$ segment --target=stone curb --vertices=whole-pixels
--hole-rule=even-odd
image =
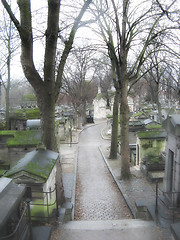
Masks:
[[[76,152],[75,160],[74,165],[74,182],[72,191],[72,195],[71,202],[73,207],[72,208],[72,212],[71,217],[72,215],[72,220],[74,220],[75,203],[76,195],[76,189],[77,173],[77,166],[78,160],[79,150],[79,146]]]

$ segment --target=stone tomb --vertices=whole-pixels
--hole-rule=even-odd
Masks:
[[[26,190],[25,185],[19,184],[15,184],[12,180],[12,179],[7,178],[4,177],[0,178],[0,238],[3,237],[7,236],[11,234],[14,235],[9,238],[4,238],[6,239],[10,239],[17,240],[21,239],[24,240],[28,240],[29,238],[29,233],[28,226],[25,221],[20,221],[20,219],[22,215],[22,210],[21,206],[23,206],[24,199],[23,198]],[[19,230],[15,233],[17,225],[19,225]]]
[[[162,152],[164,152],[165,148],[166,132],[161,130],[151,131],[153,130],[149,131],[137,132],[136,153],[136,165],[140,165],[142,172],[143,172],[147,175],[150,180],[163,179],[164,173],[165,163],[162,158],[161,156]]]
[[[55,152],[48,150],[41,149],[39,150],[35,150],[28,153],[22,158],[17,162],[17,164],[8,171],[5,176],[13,179],[17,183],[21,183],[26,184],[28,196],[31,200],[31,214],[32,220],[42,219],[45,220],[49,219],[53,214],[62,201],[60,201],[63,197],[63,193],[62,182],[60,174],[60,165],[59,154]],[[54,189],[56,185],[56,190]]]
[[[167,117],[167,118],[163,123],[163,125],[167,132],[167,138],[165,150],[165,158],[166,162],[165,167],[164,188],[166,199],[168,200],[169,204],[173,205],[175,207],[180,207],[180,115],[176,114],[175,114]]]

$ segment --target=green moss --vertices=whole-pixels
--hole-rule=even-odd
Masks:
[[[5,169],[0,169],[0,176],[3,176],[6,171]]]
[[[140,115],[144,115],[147,116],[145,115],[149,116],[148,115],[150,111],[151,110],[143,110],[145,111],[141,111],[132,115],[132,117],[136,118],[137,117],[142,116]]]
[[[160,156],[161,152],[163,152],[165,149],[165,138],[157,139],[147,139],[143,138],[145,139],[141,139],[141,159],[146,158],[147,158],[149,163],[149,161],[153,163],[160,161],[159,160],[158,156]]]
[[[39,108],[36,108],[32,109],[26,109],[25,115],[26,113],[26,119],[40,119],[40,113]]]
[[[24,174],[31,177],[34,175],[36,177],[38,177],[38,181],[42,182],[46,182],[49,177],[50,173],[51,175],[52,170],[56,163],[58,157],[58,153],[53,152],[49,151],[39,150],[38,151],[34,150],[34,151],[28,153],[22,158],[18,161],[16,165],[9,170],[6,175],[7,177],[11,177],[21,172],[22,175],[25,175]]]
[[[141,131],[143,132],[138,132],[137,134],[139,138],[157,138],[160,137],[158,138],[165,137],[164,134],[164,132],[162,131]]]
[[[18,109],[10,113],[10,117],[14,119],[20,119],[21,120],[26,119],[25,112],[25,111],[21,109]]]
[[[56,161],[52,161],[52,162],[46,165],[43,168],[36,163],[35,162],[31,162],[26,166],[26,170],[31,173],[39,176],[40,177],[47,179],[48,179],[49,176],[53,168]]]
[[[29,146],[35,146],[41,142],[41,137],[39,132],[35,130],[29,130],[25,131],[19,131],[15,132],[14,137],[14,138],[8,140],[6,144],[7,144],[8,147],[12,147]]]
[[[12,112],[11,111],[10,117],[14,119],[26,120],[29,119],[39,119],[40,117],[40,113],[39,108],[32,108],[30,109],[24,109],[26,110],[20,109],[16,110]]]
[[[46,207],[48,206],[43,206],[44,203],[45,204],[43,200],[39,199],[37,200],[33,201],[33,205],[31,205],[31,214],[32,220],[36,220],[40,219],[37,217],[46,217],[44,218],[48,217],[48,211],[49,213],[49,217],[51,216],[53,212],[56,208],[56,203],[55,205],[54,201],[48,204],[50,206]],[[42,205],[40,205],[41,203]]]
[[[150,130],[151,129],[161,129],[162,127],[162,125],[158,124],[160,125],[148,125],[146,128]]]
[[[36,101],[37,99],[35,95],[33,94],[27,94],[23,96],[22,99],[23,103],[25,101]]]
[[[159,156],[155,155],[154,156],[151,152],[149,155],[148,153],[147,159],[148,157],[148,162],[151,164],[156,163],[160,163],[160,159]]]
[[[143,114],[143,112],[140,112],[133,114],[132,117],[137,117]]]
[[[0,131],[0,136],[14,136],[16,133],[16,131],[8,130],[2,130],[4,131]]]
[[[151,148],[151,144],[149,143],[144,143],[146,144],[142,144],[142,148],[145,149]]]
[[[6,127],[5,121],[4,120],[0,120],[0,130],[4,130]]]

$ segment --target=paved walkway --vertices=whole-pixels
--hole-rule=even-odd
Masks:
[[[108,141],[103,141],[101,137],[101,130],[103,125],[101,124],[86,129],[81,133],[79,141],[78,167],[77,176],[76,202],[75,209],[75,220],[104,220],[128,218],[132,218],[131,212],[129,210],[124,200],[111,175],[108,170],[106,165],[99,150],[99,145],[106,145]]]
[[[103,140],[101,134],[102,129],[106,128],[106,124],[102,124],[93,126],[82,131],[79,144],[75,144],[70,147],[68,144],[63,144],[61,149],[62,159],[63,180],[64,180],[66,199],[70,201],[73,199],[73,195],[75,191],[74,184],[76,173],[76,168],[77,152],[79,152],[78,159],[77,183],[76,196],[75,219],[81,221],[72,221],[57,228],[52,235],[51,240],[73,240],[77,239],[112,240],[118,239],[119,240],[137,240],[165,240],[171,240],[170,232],[165,233],[165,238],[161,236],[162,229],[156,227],[154,223],[146,221],[126,219],[131,217],[129,210],[126,206],[126,204],[122,199],[118,189],[114,183],[114,178],[124,191],[123,193],[129,201],[132,208],[135,208],[135,204],[136,199],[147,199],[154,204],[154,186],[148,182],[138,169],[134,168],[132,169],[133,177],[129,182],[125,181],[125,182],[119,180],[120,169],[119,160],[115,161],[109,161],[108,159],[110,143],[110,140]],[[114,177],[113,179],[103,161],[103,155],[112,172]],[[102,152],[102,156],[97,148],[101,146]],[[126,211],[121,211],[123,207]],[[122,220],[114,220],[116,219],[124,219]],[[151,201],[149,196],[151,196]]]

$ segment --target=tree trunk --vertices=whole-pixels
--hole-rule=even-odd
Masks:
[[[58,151],[57,146],[55,134],[55,103],[54,98],[55,100],[55,95],[53,94],[51,95],[47,93],[44,93],[43,96],[39,97],[41,100],[40,102],[38,99],[38,106],[40,110],[41,118],[41,123],[42,137],[42,141],[46,148],[51,150]]]
[[[129,113],[128,98],[127,100],[128,94],[128,86],[129,80],[127,76],[127,58],[128,50],[126,46],[127,42],[126,41],[126,36],[127,16],[128,6],[129,2],[128,0],[124,0],[123,3],[123,9],[122,28],[122,32],[120,50],[120,67],[121,65],[120,71],[121,69],[120,75],[121,89],[120,110],[120,120],[121,132],[120,136],[121,140],[121,178],[123,179],[127,179],[131,176],[130,169],[130,165],[129,144]]]
[[[127,83],[126,81],[122,81],[121,97],[120,112],[120,117],[121,135],[120,133],[121,141],[121,178],[123,179],[127,179],[131,176],[130,169],[130,165],[129,146],[129,109],[127,97],[128,88]]]
[[[162,115],[161,108],[161,104],[159,100],[159,96],[158,95],[157,102],[158,114],[160,123],[162,123]]]
[[[160,123],[162,123],[162,116],[161,105],[159,96],[160,94],[159,95],[160,91],[159,88],[160,90],[160,79],[157,83],[157,104],[156,102],[157,106],[159,119]]]
[[[55,103],[59,94],[60,89],[62,81],[62,77],[65,64],[68,56],[73,44],[74,38],[80,22],[85,12],[92,0],[85,1],[83,6],[75,20],[71,30],[69,38],[65,45],[57,71],[57,75],[55,74],[56,62],[56,58],[57,42],[59,30],[59,24],[60,0],[48,0],[48,12],[47,29],[45,33],[46,39],[45,53],[44,62],[44,78],[43,80],[35,67],[33,57],[33,42],[31,7],[31,0],[18,0],[17,3],[19,7],[20,13],[20,17],[21,21],[19,22],[16,18],[6,0],[1,0],[10,17],[18,31],[21,39],[21,62],[24,73],[29,82],[35,91],[41,115],[42,134],[42,138],[43,142],[47,149],[56,150],[55,127],[55,119],[54,115]]]
[[[118,139],[118,124],[119,108],[120,92],[117,90],[116,89],[115,95],[113,107],[113,121],[112,126],[111,143],[110,155],[109,158],[112,159],[117,159],[117,155]]]
[[[9,108],[10,106],[9,99],[10,83],[10,60],[11,56],[9,54],[7,62],[8,76],[6,90],[6,129],[8,130],[10,129],[9,114]]]
[[[85,100],[82,106],[81,117],[82,115],[82,123],[83,127],[87,122],[86,115],[86,102]]]

